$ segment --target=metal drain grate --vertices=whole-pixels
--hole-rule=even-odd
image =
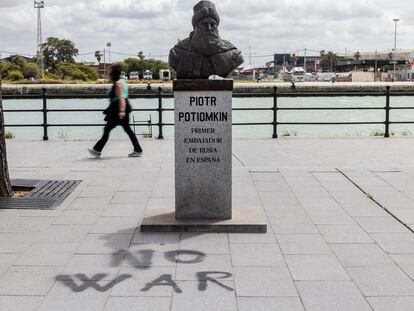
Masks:
[[[0,209],[48,209],[55,208],[60,205],[81,182],[77,180],[25,180],[19,179],[11,181],[13,187],[34,188],[25,197],[19,198],[0,198]]]

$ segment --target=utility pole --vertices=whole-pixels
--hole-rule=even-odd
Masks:
[[[306,67],[307,59],[307,48],[305,48],[304,51],[304,69],[305,75],[307,71]]]
[[[375,54],[375,65],[374,70],[375,72],[374,77],[374,81],[376,81],[378,72],[378,53],[376,49]]]
[[[104,84],[106,81],[106,51],[104,48],[103,52],[104,60]]]
[[[34,8],[37,9],[37,61],[41,74],[41,78],[44,79],[44,62],[42,44],[42,34],[41,15],[41,11],[44,7],[44,1],[40,1],[34,0]]]
[[[252,51],[251,53],[252,48],[253,47],[249,46],[249,66],[252,67]]]
[[[397,23],[399,20],[398,18],[394,18],[393,20],[395,24],[395,28],[394,43],[394,68],[393,81],[395,81],[396,73],[396,55],[397,39]]]
[[[109,42],[107,43],[108,51],[108,60],[109,64],[112,64],[111,55],[111,48],[112,44]]]

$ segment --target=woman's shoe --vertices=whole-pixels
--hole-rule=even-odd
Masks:
[[[101,152],[97,151],[96,150],[92,148],[88,148],[89,153],[93,156],[93,157],[98,158],[101,156]]]
[[[139,157],[144,153],[142,151],[140,152],[135,151],[131,153],[127,156],[132,157]]]

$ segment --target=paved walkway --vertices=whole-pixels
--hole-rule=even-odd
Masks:
[[[143,140],[145,155],[138,159],[128,159],[129,143],[125,141],[110,142],[101,160],[90,159],[85,151],[92,142],[32,142],[10,141],[8,147],[12,178],[53,179],[80,179],[84,181],[58,210],[46,211],[0,210],[0,310],[141,310],[273,311],[278,310],[413,311],[414,304],[414,138],[382,138],[351,139],[234,140],[234,208],[256,206],[266,214],[269,225],[268,234],[142,234],[137,230],[145,209],[172,205],[174,200],[173,141]]]

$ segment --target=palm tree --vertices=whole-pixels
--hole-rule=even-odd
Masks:
[[[332,73],[335,66],[336,68],[337,63],[339,62],[339,58],[337,54],[331,51],[330,51],[327,53],[324,52],[326,51],[321,51],[321,57],[320,64],[321,68],[325,69],[329,68]]]
[[[359,61],[361,57],[360,52],[356,52],[354,55],[354,59],[357,61]]]
[[[145,56],[143,52],[144,51],[139,51],[137,55],[140,60],[144,60]]]
[[[7,154],[6,150],[5,137],[4,118],[3,113],[2,97],[1,86],[1,72],[0,74],[0,177],[0,197],[11,197],[13,194],[8,171]]]
[[[95,57],[100,65],[101,61],[103,54],[102,55],[101,51],[96,51],[95,53]]]

